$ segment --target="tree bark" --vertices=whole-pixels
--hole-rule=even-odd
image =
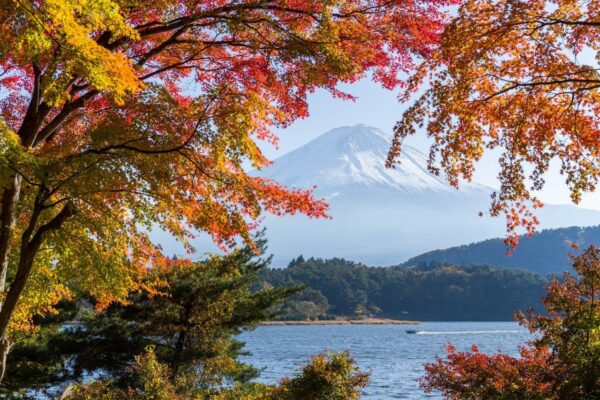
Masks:
[[[69,201],[58,214],[54,218],[44,225],[39,228],[36,233],[32,236],[32,231],[35,221],[30,226],[23,234],[20,254],[17,272],[0,311],[0,341],[5,337],[7,328],[14,312],[20,296],[29,277],[35,257],[44,239],[48,232],[59,229],[66,220],[76,213],[75,206]]]
[[[34,232],[39,215],[43,209],[42,204],[37,202],[32,211],[29,227],[23,233],[20,244],[20,251],[15,278],[8,289],[6,279],[14,232],[14,228],[17,218],[17,206],[20,200],[22,176],[14,173],[8,186],[0,189],[0,370],[0,383],[6,368],[6,357],[11,347],[10,339],[6,335],[7,329],[20,297],[29,277],[35,257],[45,236],[49,231],[59,229],[66,220],[75,213],[75,206],[70,202],[49,222]],[[47,121],[54,108],[43,100],[41,88],[43,72],[34,61],[32,65],[33,76],[31,97],[22,122],[17,133],[25,150],[37,146],[42,140],[49,140],[63,125],[67,119],[75,110],[84,107],[85,102],[98,94],[97,90],[91,90],[72,101],[66,102],[55,117]]]
[[[5,291],[10,249],[11,245],[12,234],[16,218],[16,206],[20,197],[21,185],[21,176],[15,173],[12,183],[2,191],[0,218],[0,294]],[[2,304],[2,300],[0,298],[0,308]]]
[[[7,357],[12,347],[12,343],[11,342],[8,338],[3,338],[5,339],[0,340],[0,383],[3,379],[6,371],[6,365]]]
[[[181,367],[180,362],[181,358],[190,328],[190,319],[192,311],[193,305],[191,301],[184,304],[183,314],[180,323],[184,326],[179,332],[178,338],[175,346],[173,360],[172,358],[171,373],[171,379],[174,381]]]

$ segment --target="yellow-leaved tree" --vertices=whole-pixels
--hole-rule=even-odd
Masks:
[[[412,66],[414,56],[426,57],[436,45],[445,17],[439,10],[455,0],[329,0],[236,0],[0,0],[0,222],[0,380],[4,373],[6,357],[16,334],[32,328],[32,316],[52,310],[52,305],[75,289],[92,293],[101,307],[125,299],[130,290],[153,290],[141,281],[148,268],[159,268],[165,262],[159,248],[148,239],[148,229],[159,226],[187,245],[195,230],[206,231],[222,246],[232,246],[237,236],[250,243],[252,223],[264,211],[281,214],[301,212],[313,217],[325,216],[326,204],[313,198],[309,191],[285,188],[273,181],[247,175],[244,166],[262,167],[268,164],[255,140],[276,141],[271,126],[285,126],[308,113],[306,95],[320,87],[344,97],[335,87],[340,82],[352,82],[369,74],[389,89],[400,84],[399,74]]]

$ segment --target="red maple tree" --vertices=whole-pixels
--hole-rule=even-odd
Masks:
[[[470,351],[458,351],[451,345],[447,346],[448,353],[445,359],[438,357],[436,361],[425,366],[426,374],[420,385],[428,392],[436,390],[441,391],[445,398],[454,400],[473,399],[500,400],[515,400],[519,399],[536,400],[600,399],[600,248],[592,245],[582,254],[574,258],[573,267],[578,277],[565,272],[563,280],[554,279],[547,289],[548,293],[544,300],[547,314],[538,314],[531,312],[517,314],[517,320],[534,334],[534,339],[520,349],[520,358],[500,353],[490,355],[481,353],[475,345]]]

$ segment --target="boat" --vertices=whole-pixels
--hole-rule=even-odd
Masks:
[[[410,334],[416,334],[417,332],[417,330],[410,329],[405,331],[407,332],[405,333]]]

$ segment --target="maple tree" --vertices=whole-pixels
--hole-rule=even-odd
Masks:
[[[159,247],[151,242],[146,232],[155,227],[170,232],[191,250],[190,239],[197,230],[209,232],[220,246],[233,246],[239,237],[250,243],[255,220],[265,211],[277,214],[300,212],[315,218],[326,215],[326,203],[313,198],[310,191],[284,188],[279,183],[246,174],[245,165],[260,168],[269,163],[258,147],[257,140],[277,141],[270,126],[284,126],[308,114],[307,94],[321,87],[340,97],[351,98],[335,85],[369,76],[389,89],[400,85],[399,76],[413,65],[415,57],[425,57],[434,49],[446,17],[441,10],[456,0],[342,0],[322,1],[300,0],[203,0],[126,1],[118,0],[8,0],[0,2],[0,83],[2,90],[0,105],[0,293],[0,379],[4,373],[12,336],[32,328],[32,315],[51,311],[54,304],[77,288],[93,294],[101,307],[125,299],[131,290],[153,290],[140,282],[149,267],[158,268],[165,262]]]
[[[528,399],[550,400],[571,399],[597,399],[600,395],[600,247],[590,246],[585,252],[574,258],[573,267],[577,277],[565,272],[562,282],[555,278],[548,287],[545,299],[546,314],[537,314],[531,311],[517,314],[517,320],[535,335],[532,341],[520,349],[520,358],[501,353],[490,355],[482,354],[475,345],[470,351],[458,351],[449,344],[447,359],[437,358],[436,362],[425,365],[426,375],[421,381],[421,386],[427,391],[440,390],[447,399],[493,399],[497,400]]]
[[[573,201],[578,204],[583,193],[595,190],[600,174],[598,162],[600,154],[600,76],[597,63],[600,46],[600,2],[595,0],[467,0],[457,9],[456,16],[444,32],[439,49],[421,65],[411,78],[403,99],[408,100],[419,87],[424,89],[396,126],[394,143],[388,157],[388,166],[398,161],[403,139],[423,126],[433,141],[430,156],[430,169],[437,173],[444,172],[452,184],[458,186],[460,178],[471,180],[477,162],[485,152],[494,149],[500,152],[500,190],[493,196],[490,215],[506,215],[509,244],[514,245],[518,242],[517,228],[524,227],[530,235],[538,224],[534,209],[542,205],[534,193],[544,187],[544,176],[554,159],[559,161]]]

